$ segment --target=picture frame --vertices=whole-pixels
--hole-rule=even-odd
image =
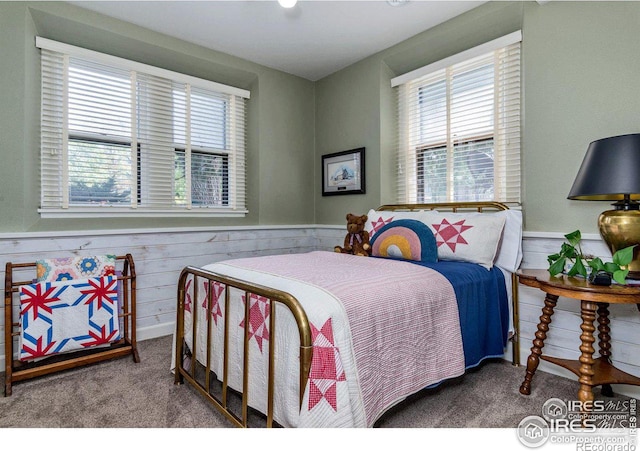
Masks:
[[[365,148],[362,147],[349,150],[328,154],[322,156],[322,195],[325,196],[351,194],[366,194],[365,179]]]

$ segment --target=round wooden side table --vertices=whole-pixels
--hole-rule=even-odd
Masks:
[[[606,396],[612,396],[613,392],[610,384],[621,384],[640,385],[640,378],[621,371],[611,364],[610,322],[608,308],[610,304],[635,304],[640,312],[640,286],[620,285],[603,286],[590,284],[586,279],[561,275],[552,277],[547,270],[521,270],[517,275],[521,284],[542,290],[545,294],[544,305],[528,360],[525,378],[520,387],[520,394],[529,395],[531,391],[531,382],[541,359],[558,365],[569,370],[579,377],[580,388],[578,392],[578,400],[584,403],[593,402],[594,396],[592,390],[594,386],[602,385],[602,393]],[[578,360],[564,359],[541,355],[557,301],[560,296],[581,301],[581,355]],[[594,322],[597,318],[598,326],[598,344],[600,356],[594,359]]]

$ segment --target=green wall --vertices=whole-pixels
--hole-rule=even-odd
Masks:
[[[379,91],[381,66],[376,59],[366,59],[316,83],[316,160],[317,164],[316,177],[316,219],[320,223],[346,224],[346,213],[362,214],[366,212],[364,205],[376,206],[380,197],[380,159],[381,155],[380,140],[380,123],[381,101]],[[365,173],[366,193],[322,197],[321,162],[321,155],[348,150],[365,146]]]
[[[324,154],[359,146],[367,146],[367,194],[324,198],[316,190],[316,222],[321,223],[343,223],[345,212],[364,213],[378,205],[394,201],[394,118],[396,113],[389,79],[518,29],[523,31],[523,111],[522,120],[523,206],[526,231],[566,232],[579,228],[584,232],[597,233],[596,219],[599,213],[610,208],[607,202],[570,201],[566,198],[588,145],[593,140],[614,135],[640,132],[640,91],[637,87],[640,65],[640,2],[550,2],[540,5],[535,2],[490,2],[336,73],[316,83],[316,162]]]
[[[0,153],[0,232],[22,231],[218,225],[344,223],[346,212],[363,213],[381,204],[395,201],[395,97],[390,85],[391,78],[518,29],[523,30],[523,117],[522,122],[523,206],[527,231],[567,232],[575,229],[595,233],[597,214],[609,208],[608,203],[571,201],[565,199],[590,141],[608,136],[640,132],[640,90],[636,89],[640,65],[640,2],[549,2],[542,5],[532,2],[490,2],[333,74],[315,83],[59,2],[0,2]],[[250,90],[247,170],[249,215],[243,219],[166,218],[162,219],[41,220],[36,212],[39,201],[38,165],[39,63],[34,41],[35,34]],[[321,197],[321,155],[366,146],[366,194]]]
[[[269,224],[308,224],[314,222],[313,186],[308,170],[314,166],[314,84],[307,80],[116,20],[61,2],[0,2],[0,140],[0,232],[13,232],[51,230],[75,230],[117,228]],[[39,55],[35,45],[36,35],[249,90],[252,94],[248,104],[247,163],[247,202],[249,213],[245,218],[166,218],[40,219],[37,210],[39,203]]]
[[[322,155],[354,147],[366,147],[367,195],[347,195],[335,197],[322,197],[320,191],[316,192],[316,222],[329,224],[342,223],[347,212],[362,214],[382,204],[395,202],[396,187],[395,176],[396,163],[395,148],[397,130],[395,93],[390,81],[394,77],[521,28],[522,2],[497,2],[484,5],[333,74],[316,83],[316,160],[320,161]]]
[[[638,85],[640,68],[640,2],[604,2],[592,3],[552,2],[540,7],[528,7],[524,25],[525,78],[524,143],[525,210],[528,229],[570,232],[575,229],[597,233],[597,217],[601,211],[611,209],[608,202],[571,201],[566,199],[589,143],[596,139],[623,134],[640,132],[640,92]]]

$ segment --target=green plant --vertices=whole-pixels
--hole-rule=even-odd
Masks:
[[[613,261],[604,263],[599,257],[595,257],[583,254],[580,244],[581,240],[581,232],[578,230],[565,235],[567,242],[562,244],[560,252],[550,255],[547,258],[549,265],[548,271],[553,277],[563,272],[568,261],[573,264],[567,273],[568,276],[574,276],[579,275],[586,278],[588,275],[587,265],[593,271],[604,271],[610,274],[615,281],[621,284],[626,284],[626,277],[629,271],[627,267],[633,258],[633,250],[635,245],[624,248],[615,252],[612,257]]]

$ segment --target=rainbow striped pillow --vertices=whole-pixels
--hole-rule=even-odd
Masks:
[[[372,256],[403,260],[419,261],[429,263],[438,262],[436,241],[432,231],[427,225],[420,221],[411,219],[400,219],[391,222],[379,228],[371,240],[372,252]]]

